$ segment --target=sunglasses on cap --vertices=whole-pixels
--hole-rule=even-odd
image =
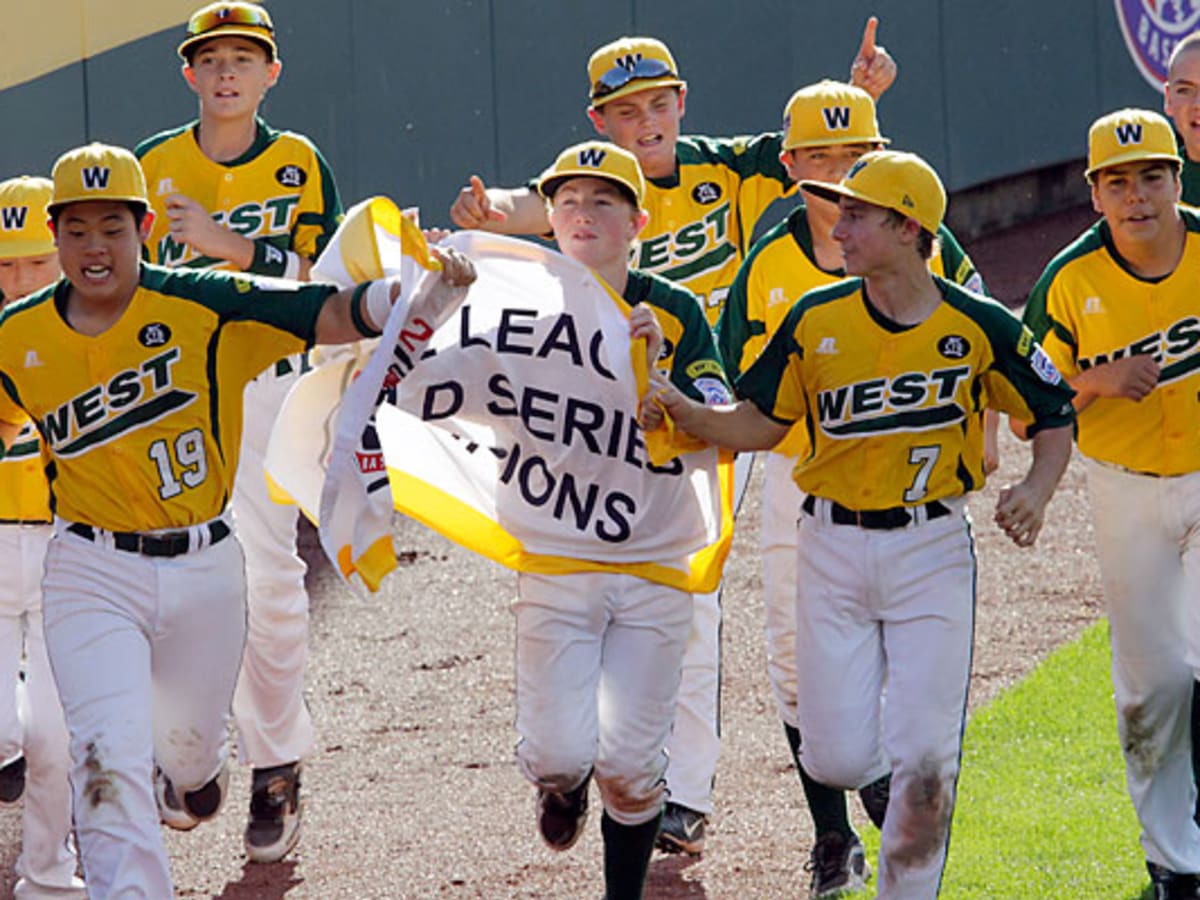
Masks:
[[[266,11],[256,5],[235,5],[210,7],[196,13],[189,21],[186,36],[190,38],[224,26],[237,25],[261,28],[273,35],[273,25]]]
[[[616,65],[598,78],[592,88],[592,99],[599,99],[618,90],[634,80],[656,78],[665,76],[678,77],[667,62],[653,58],[643,58],[631,66]]]

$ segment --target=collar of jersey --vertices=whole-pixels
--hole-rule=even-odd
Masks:
[[[274,141],[278,136],[280,132],[270,127],[261,117],[255,116],[256,130],[255,138],[250,147],[241,155],[233,160],[216,163],[220,165],[229,168],[240,166],[251,162],[264,152]],[[196,149],[200,151],[198,136],[199,120],[195,120],[189,128]]]

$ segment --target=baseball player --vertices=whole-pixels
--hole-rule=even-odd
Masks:
[[[1177,146],[1182,162],[1180,177],[1182,188],[1182,202],[1190,206],[1200,207],[1200,32],[1194,32],[1176,43],[1168,60],[1167,80],[1164,86],[1164,105],[1167,115],[1173,120],[1177,135]],[[1193,734],[1197,734],[1197,724],[1193,723]]]
[[[796,721],[795,600],[795,525],[803,498],[791,476],[797,459],[806,457],[811,446],[803,425],[797,424],[782,443],[765,456],[761,535],[765,600],[768,672],[793,758],[796,763],[815,828],[816,840],[811,856],[812,897],[825,897],[862,886],[869,875],[860,839],[851,828],[842,791],[816,783],[800,764],[800,736]],[[786,219],[769,230],[755,245],[734,282],[717,328],[717,342],[730,378],[735,380],[758,356],[794,302],[808,291],[845,278],[841,248],[832,233],[839,214],[837,205],[813,194],[798,202]],[[839,181],[858,159],[888,142],[879,132],[874,102],[863,89],[832,81],[823,81],[794,92],[785,109],[781,159],[792,180]],[[931,271],[979,293],[984,286],[972,263],[945,225],[938,229],[939,249],[930,261]],[[888,793],[886,777],[864,789],[861,796],[871,819],[882,828]]]
[[[586,815],[589,784],[593,775],[602,795],[606,897],[610,900],[640,899],[665,800],[666,745],[672,728],[684,649],[692,619],[692,599],[689,593],[623,572],[600,571],[550,575],[521,573],[516,605],[518,764],[539,790],[539,831],[551,849],[566,850],[578,840]],[[586,265],[632,306],[631,337],[654,337],[650,352],[681,390],[700,401],[722,402],[730,396],[708,324],[690,291],[629,267],[630,248],[648,218],[642,207],[646,184],[635,156],[610,143],[590,142],[566,148],[538,182],[557,243],[565,255]]]
[[[1170,124],[1158,113],[1125,108],[1094,121],[1089,133],[1087,174],[1094,208],[1103,218],[1052,259],[1032,292],[1024,317],[1076,391],[1080,450],[1084,456],[1111,640],[1114,695],[1129,792],[1142,827],[1141,839],[1156,898],[1200,897],[1200,830],[1193,820],[1196,799],[1189,727],[1193,682],[1200,667],[1200,607],[1196,603],[1200,554],[1200,448],[1196,441],[1200,348],[1196,327],[1196,296],[1200,266],[1200,213],[1179,206],[1181,161]]]
[[[669,48],[651,37],[624,37],[596,49],[588,63],[591,106],[587,112],[595,130],[637,157],[647,180],[646,207],[651,218],[640,238],[634,266],[687,286],[701,301],[710,325],[716,322],[728,290],[747,249],[752,227],[765,208],[793,189],[779,160],[781,137],[777,132],[750,138],[715,138],[679,135],[688,90]],[[671,798],[663,822],[662,849],[700,854],[705,841],[706,817],[712,810],[712,788],[719,752],[719,592],[695,597],[695,622],[685,658],[683,681],[670,749],[669,789]],[[519,234],[546,234],[549,230],[544,205],[532,185],[513,189],[488,188],[474,175],[451,207],[451,218],[458,226]],[[852,79],[877,97],[895,80],[896,65],[884,48],[875,44],[877,21],[873,16],[867,23],[858,54],[852,65]],[[752,456],[737,460],[735,494],[739,501],[747,484]]]
[[[271,361],[315,343],[343,343],[378,334],[399,286],[380,281],[341,292],[332,286],[258,282],[249,276],[158,267],[141,262],[141,245],[150,232],[151,215],[142,170],[130,151],[95,143],[63,154],[54,167],[50,212],[64,278],[6,309],[0,319],[0,449],[15,448],[24,420],[35,421],[50,461],[54,531],[46,557],[43,591],[47,648],[69,732],[74,816],[89,896],[158,899],[174,896],[159,822],[161,814],[193,823],[215,816],[227,788],[226,746],[229,712],[245,637],[245,579],[241,548],[226,509],[238,460],[244,386]],[[446,285],[472,280],[474,271],[462,257],[449,257],[441,279]]]
[[[342,211],[333,176],[317,148],[304,135],[271,129],[258,115],[260,104],[281,73],[272,20],[264,8],[251,3],[217,2],[194,12],[179,50],[185,79],[200,100],[198,120],[147,139],[135,150],[143,165],[156,215],[147,244],[152,262],[174,267],[229,269],[306,280],[312,262],[335,230]],[[234,701],[240,761],[253,767],[252,792],[244,845],[251,862],[273,862],[283,857],[299,840],[301,760],[314,748],[314,728],[303,694],[308,644],[308,599],[304,585],[305,566],[296,550],[297,509],[271,501],[262,467],[269,438],[281,402],[308,362],[300,355],[272,362],[246,389],[241,470],[234,486],[233,507],[246,555],[249,619],[245,656]]]
[[[0,594],[0,762],[0,803],[16,801],[24,792],[23,839],[13,896],[17,900],[85,897],[83,882],[76,877],[77,859],[71,832],[68,738],[46,651],[42,620],[41,581],[46,548],[51,534],[49,492],[38,432],[27,420],[9,452],[0,461],[0,569],[7,573]],[[47,179],[24,176],[0,182],[0,300],[5,305],[55,281],[61,273],[46,210],[53,186]],[[23,653],[26,661],[23,681],[19,673]]]
[[[892,772],[891,795],[882,831],[879,867],[879,898],[933,898],[938,892],[952,819],[971,656],[976,558],[963,495],[984,483],[981,406],[994,406],[1033,422],[1033,460],[1023,481],[1000,492],[995,520],[1019,547],[1035,542],[1047,503],[1070,457],[1073,419],[1071,393],[1028,334],[1006,309],[929,272],[928,265],[945,210],[946,195],[937,174],[915,155],[880,150],[859,158],[839,185],[804,181],[800,188],[821,199],[837,201],[841,213],[833,229],[851,279],[811,291],[793,304],[762,352],[735,385],[742,400],[733,406],[702,408],[656,377],[662,403],[683,431],[732,449],[769,449],[785,438],[793,423],[803,421],[811,437],[811,452],[797,462],[792,476],[805,496],[797,531],[796,608],[797,720],[804,769],[824,783],[855,788]]]

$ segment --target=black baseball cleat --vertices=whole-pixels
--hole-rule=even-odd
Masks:
[[[864,890],[871,874],[860,839],[852,832],[848,837],[839,832],[829,832],[818,839],[805,866],[812,874],[809,897],[813,899],[839,896],[843,893]]]
[[[18,755],[0,767],[0,804],[12,804],[17,802],[23,794],[25,789],[27,764],[23,755]]]
[[[278,766],[253,770],[249,819],[244,834],[244,845],[249,861],[257,863],[271,863],[279,861],[294,848],[300,837],[301,807],[299,794],[301,783],[301,765],[299,761]]]
[[[181,797],[171,780],[160,767],[155,766],[153,777],[156,802],[162,822],[175,830],[188,831],[216,816],[228,791],[229,774],[227,765],[223,765],[220,771],[208,783],[193,791],[185,792]]]
[[[703,850],[706,838],[706,816],[702,813],[681,805],[667,802],[656,841],[657,848],[668,853],[685,853],[692,856],[699,856]]]
[[[591,778],[590,771],[579,786],[569,791],[562,793],[539,789],[537,797],[537,807],[538,830],[548,847],[559,852],[568,850],[576,844],[583,832],[588,810],[588,794]]]
[[[1146,865],[1149,872],[1153,889],[1153,900],[1195,900],[1200,897],[1200,877],[1196,874],[1175,872],[1148,861]]]

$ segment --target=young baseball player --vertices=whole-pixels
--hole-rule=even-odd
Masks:
[[[811,896],[825,897],[863,886],[869,874],[860,840],[849,823],[843,791],[816,783],[800,764],[800,736],[796,722],[795,598],[795,529],[803,496],[792,479],[792,469],[811,447],[803,426],[798,423],[781,444],[765,455],[761,537],[765,600],[768,672],[793,758],[796,763],[815,828],[816,840],[809,863],[812,873]],[[835,203],[810,194],[756,243],[734,282],[717,328],[717,341],[730,378],[735,380],[758,356],[794,301],[808,291],[845,278],[841,247],[832,234],[840,211]],[[781,160],[793,181],[838,182],[858,159],[888,142],[879,132],[874,102],[863,89],[832,81],[823,81],[796,91],[785,108]],[[974,291],[982,291],[982,279],[945,225],[938,230],[939,250],[930,261],[930,270]],[[882,827],[888,794],[886,777],[862,790],[862,799],[873,822]]]
[[[1173,49],[1168,61],[1167,81],[1164,86],[1164,105],[1167,115],[1173,120],[1177,135],[1177,146],[1182,162],[1180,177],[1182,188],[1182,202],[1190,206],[1200,207],[1200,32],[1195,32],[1181,39]],[[1198,729],[1194,723],[1193,734]]]
[[[194,12],[179,50],[183,74],[199,101],[198,120],[147,139],[136,150],[145,171],[156,215],[147,244],[151,260],[162,265],[226,269],[303,279],[340,220],[341,207],[333,176],[317,148],[304,135],[271,129],[258,115],[261,102],[282,71],[272,21],[264,8],[252,3],[217,2]],[[297,509],[271,501],[262,468],[269,436],[283,398],[306,366],[305,356],[275,360],[247,387],[241,470],[234,486],[233,507],[246,555],[249,619],[245,656],[234,702],[239,759],[253,768],[251,801],[244,842],[249,860],[271,863],[283,857],[299,840],[301,759],[312,751],[315,730],[302,692],[308,648],[308,600],[304,585],[305,566],[296,550]]]
[[[1200,550],[1200,445],[1195,441],[1200,352],[1196,312],[1197,271],[1200,266],[1200,213],[1179,206],[1181,162],[1170,124],[1158,113],[1126,108],[1097,119],[1089,131],[1087,174],[1094,208],[1103,218],[1053,258],[1032,292],[1024,317],[1076,391],[1080,450],[1087,460],[1087,477],[1111,636],[1114,695],[1129,792],[1142,827],[1141,841],[1157,898],[1200,897],[1200,830],[1193,820],[1196,799],[1189,730],[1193,682],[1200,665],[1200,608],[1196,604]]]
[[[316,343],[343,343],[378,334],[399,286],[380,281],[342,292],[329,285],[292,285],[226,273],[168,269],[141,262],[141,247],[152,226],[144,177],[133,153],[94,143],[65,153],[54,166],[51,214],[64,279],[8,307],[0,317],[0,450],[15,448],[25,418],[34,420],[48,454],[55,519],[43,579],[46,645],[70,735],[71,779],[77,839],[91,898],[174,896],[159,822],[161,814],[191,824],[215,816],[226,791],[226,728],[246,630],[245,579],[241,548],[226,509],[238,460],[244,387],[268,362]],[[467,283],[474,271],[462,257],[449,257],[440,284]]]
[[[797,536],[796,605],[797,720],[803,768],[824,783],[855,789],[891,772],[891,795],[880,841],[879,898],[932,898],[938,894],[953,812],[972,646],[975,559],[964,494],[984,484],[981,407],[994,406],[1033,422],[1033,460],[1023,481],[1001,492],[995,519],[1016,544],[1029,547],[1038,536],[1046,504],[1071,456],[1072,395],[1029,335],[1004,308],[931,273],[928,267],[945,210],[946,194],[934,170],[913,154],[878,151],[859,158],[839,185],[803,181],[801,189],[840,208],[832,236],[841,244],[846,273],[856,277],[811,291],[791,307],[764,349],[735,385],[741,402],[727,407],[700,407],[657,377],[661,402],[683,431],[732,449],[771,449],[800,421],[810,434],[811,450],[794,468],[793,479],[804,494]]]
[[[49,492],[39,436],[32,423],[27,421],[10,449],[0,460],[0,569],[7,573],[0,591],[0,763],[0,803],[13,803],[24,793],[22,850],[16,864],[17,879],[13,895],[16,900],[57,897],[84,900],[84,883],[76,877],[77,860],[71,831],[68,738],[46,651],[42,620],[41,581],[46,548],[52,531]],[[55,281],[61,273],[46,210],[53,187],[48,179],[24,176],[0,182],[0,305],[6,305]],[[25,659],[23,680],[20,675],[22,654]]]
[[[688,88],[667,45],[651,37],[624,37],[598,48],[587,63],[591,106],[587,112],[595,130],[637,157],[647,180],[646,205],[650,219],[639,240],[635,267],[684,285],[700,299],[710,324],[716,323],[727,292],[748,247],[750,231],[765,209],[793,188],[779,160],[781,137],[777,132],[750,138],[715,138],[679,135]],[[671,800],[663,819],[662,849],[699,854],[705,843],[706,817],[712,810],[712,788],[719,752],[719,592],[695,596],[695,625],[690,636],[671,747],[668,781]],[[533,186],[489,189],[474,175],[451,207],[451,217],[458,226],[519,234],[546,234],[549,230],[545,207]],[[852,79],[877,97],[895,80],[896,65],[884,48],[875,44],[877,19],[869,19],[852,70]],[[749,475],[751,456],[739,457],[735,493],[739,502]]]
[[[640,899],[664,804],[665,749],[672,727],[684,649],[692,619],[692,595],[624,572],[599,571],[549,575],[521,573],[516,605],[518,762],[523,772],[539,789],[539,829],[548,846],[563,851],[575,844],[585,820],[590,779],[594,777],[602,795],[606,897],[610,900]],[[642,206],[646,185],[635,156],[611,144],[591,141],[566,149],[538,181],[556,240],[563,254],[588,266],[632,306],[631,336],[657,336],[664,352],[650,351],[680,390],[702,402],[707,397],[719,402],[730,395],[707,322],[690,291],[629,267],[630,248],[648,218]]]

